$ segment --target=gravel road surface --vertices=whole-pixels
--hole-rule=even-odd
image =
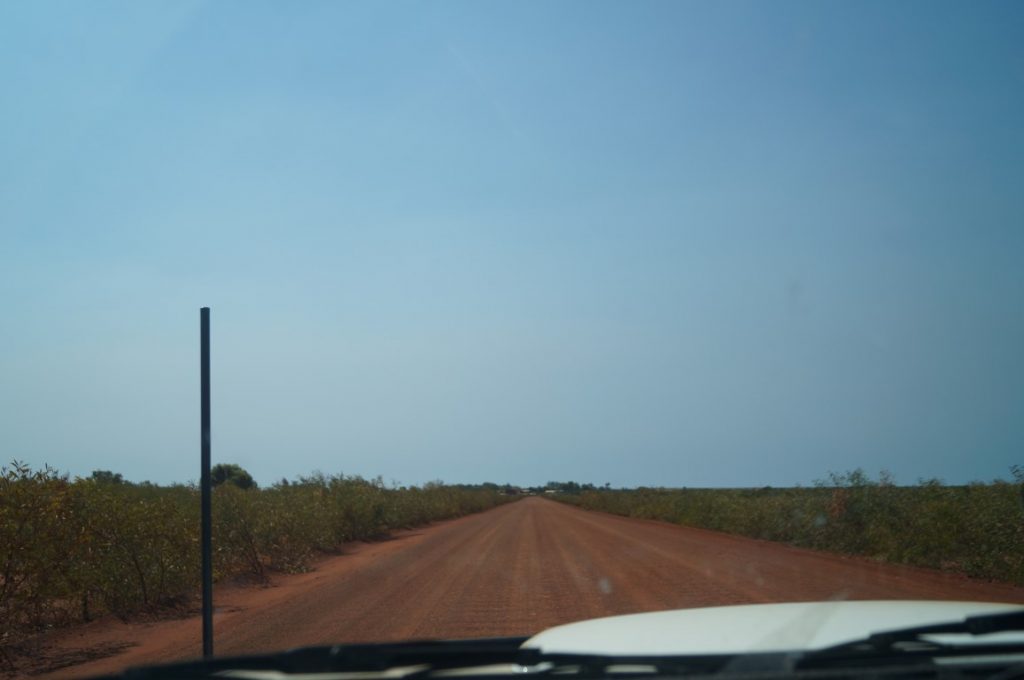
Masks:
[[[531,634],[557,624],[615,614],[727,604],[838,599],[946,599],[1024,602],[1024,589],[980,582],[927,570],[886,565],[696,529],[584,511],[542,498],[531,497],[487,512],[396,535],[392,540],[354,546],[346,554],[321,561],[313,573],[276,578],[271,587],[228,587],[216,589],[215,650],[218,655],[251,653],[322,643]],[[194,657],[200,653],[198,616],[143,623],[100,621],[55,636],[44,667],[72,663],[50,677],[80,677],[142,664]]]

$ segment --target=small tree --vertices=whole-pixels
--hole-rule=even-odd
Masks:
[[[240,466],[236,464],[217,464],[212,467],[211,472],[211,482],[214,487],[218,486],[226,482],[234,485],[241,489],[245,490],[253,488],[257,486],[250,474]]]
[[[123,484],[124,482],[123,476],[119,473],[115,473],[107,470],[94,470],[88,478],[98,483],[119,484]]]

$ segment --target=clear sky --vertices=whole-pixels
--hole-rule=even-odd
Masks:
[[[133,480],[184,481],[198,478],[198,309],[212,307],[214,461],[241,463],[262,483],[319,469],[410,483],[427,481],[541,483],[557,478],[621,485],[779,485],[811,482],[831,471],[889,469],[904,484],[935,476],[952,483],[1006,477],[1024,451],[1024,2],[599,2],[58,2],[27,0],[0,4],[0,455],[81,475],[107,468]]]

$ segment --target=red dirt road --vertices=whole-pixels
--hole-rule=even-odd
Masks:
[[[726,604],[841,599],[951,599],[1024,603],[1024,589],[975,581],[926,570],[886,565],[662,523],[589,512],[540,498],[530,498],[483,513],[400,534],[390,541],[354,546],[347,554],[325,560],[310,574],[277,578],[271,588],[215,588],[215,650],[218,655],[253,653],[314,644],[418,638],[450,638],[530,634],[560,623],[614,614]],[[46,677],[82,677],[138,665],[195,657],[200,653],[198,616],[184,619],[136,624],[102,621],[60,633],[47,656],[51,665],[75,663]]]

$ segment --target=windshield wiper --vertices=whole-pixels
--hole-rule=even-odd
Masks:
[[[165,678],[206,678],[229,671],[274,671],[285,674],[298,674],[343,672],[381,672],[399,668],[423,666],[433,670],[514,662],[526,637],[476,639],[461,641],[416,641],[397,643],[363,644],[305,647],[273,654],[217,658],[126,669],[123,673],[94,679],[107,680],[119,679],[158,680]]]
[[[972,642],[968,644],[948,644],[928,637],[939,635],[967,635],[979,637],[1000,632],[1024,632],[1024,611],[971,616],[959,621],[917,626],[875,633],[863,639],[801,654],[796,663],[796,668],[805,669],[848,664],[916,663],[940,657],[981,657],[991,655],[1024,654],[1024,640],[997,642]]]

